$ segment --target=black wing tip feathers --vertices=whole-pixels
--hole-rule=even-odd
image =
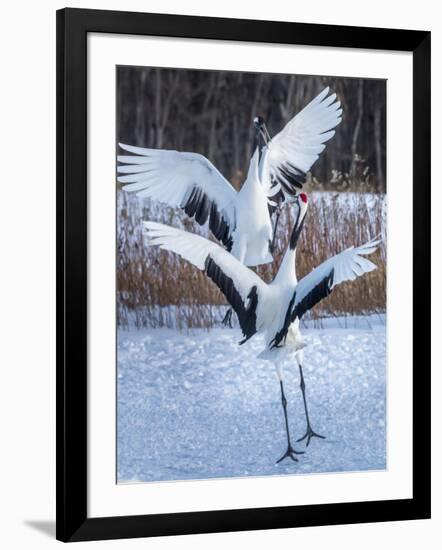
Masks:
[[[323,278],[299,303],[294,306],[296,299],[296,290],[289,304],[286,314],[284,324],[280,331],[278,331],[270,343],[270,349],[278,347],[285,340],[290,325],[294,322],[296,318],[301,319],[303,315],[331,293],[334,277],[334,268]]]
[[[209,255],[205,261],[205,271],[207,275],[218,287],[222,292],[236,313],[243,333],[244,339],[239,343],[242,344],[250,338],[256,333],[256,311],[258,303],[258,295],[256,286],[252,287],[247,297],[247,306],[243,301],[234,284],[232,279],[228,277]]]
[[[195,185],[186,199],[182,202],[181,207],[190,218],[194,218],[199,225],[204,225],[209,219],[209,228],[215,238],[223,244],[229,252],[233,245],[233,239],[231,233],[231,228],[222,215],[218,210],[216,203],[207,196],[204,191]]]
[[[278,169],[278,173],[277,180],[281,185],[286,193],[290,195],[296,195],[298,191],[302,189],[306,181],[307,174],[302,170],[298,168],[287,163],[281,165]]]

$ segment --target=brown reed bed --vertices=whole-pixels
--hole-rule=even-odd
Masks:
[[[173,253],[146,246],[143,237],[141,219],[151,219],[208,236],[207,230],[187,219],[180,210],[171,209],[148,201],[142,207],[136,198],[118,190],[117,266],[117,322],[120,327],[132,326],[141,327],[210,328],[219,324],[224,314],[226,301],[215,285],[199,270]],[[384,237],[381,246],[370,258],[379,268],[353,282],[339,286],[309,313],[311,319],[319,320],[324,317],[385,313],[386,303],[386,197],[382,194],[318,192],[310,195],[309,207],[297,251],[297,274],[299,279],[327,258],[352,245],[357,246],[378,235]],[[286,247],[292,226],[291,210],[286,206],[281,215],[277,236],[277,247],[273,263],[257,268],[257,272],[268,282],[274,277]]]

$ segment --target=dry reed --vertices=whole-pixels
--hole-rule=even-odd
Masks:
[[[174,254],[146,246],[143,237],[141,219],[151,219],[208,236],[207,231],[188,219],[181,211],[146,202],[143,208],[135,197],[118,190],[117,270],[117,321],[119,326],[192,328],[196,327],[209,328],[219,324],[224,314],[226,301],[214,284],[200,271]],[[352,245],[359,245],[378,235],[384,237],[381,246],[371,258],[379,269],[352,282],[338,287],[310,312],[310,318],[318,320],[324,317],[384,313],[386,306],[386,251],[385,244],[386,222],[386,196],[381,194],[349,193],[327,193],[310,194],[309,208],[297,252],[297,273],[299,279],[327,258]],[[277,237],[277,250],[274,263],[258,267],[257,272],[267,281],[271,281],[276,272],[286,247],[292,226],[291,210],[286,207],[281,214]]]

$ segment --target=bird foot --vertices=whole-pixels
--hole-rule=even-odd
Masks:
[[[302,437],[297,440],[297,442],[300,442],[307,438],[306,447],[310,446],[309,445],[312,437],[316,437],[322,439],[326,439],[325,436],[320,435],[313,431],[310,425],[308,425],[306,433]]]
[[[222,321],[222,325],[227,326],[230,328],[232,328],[232,310],[233,309],[229,308],[226,313],[225,316]]]
[[[304,452],[302,451],[295,451],[289,443],[287,450],[276,462],[277,465],[279,463],[286,458],[291,458],[294,462],[298,462],[298,460],[295,455],[304,454]]]

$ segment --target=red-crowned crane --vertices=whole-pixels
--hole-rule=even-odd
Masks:
[[[149,244],[174,252],[200,269],[218,286],[236,313],[244,337],[240,345],[258,333],[264,333],[267,348],[258,356],[274,363],[279,379],[287,439],[287,450],[277,462],[289,457],[296,462],[296,452],[291,443],[287,412],[287,401],[284,393],[282,359],[289,354],[294,354],[299,366],[307,427],[306,433],[299,441],[307,438],[307,446],[313,436],[323,437],[313,431],[309,419],[302,368],[304,343],[299,329],[299,321],[305,313],[330,294],[335,286],[346,281],[351,281],[375,269],[375,265],[363,256],[374,252],[380,241],[374,240],[356,248],[351,247],[322,263],[299,281],[296,276],[295,260],[297,243],[301,232],[308,205],[308,199],[306,193],[300,193],[296,199],[298,205],[296,217],[289,244],[274,280],[269,285],[225,249],[204,237],[151,221],[144,222]]]
[[[119,182],[125,184],[124,190],[136,193],[139,198],[148,197],[173,207],[180,207],[201,226],[207,222],[212,233],[234,257],[247,266],[254,266],[271,262],[274,229],[271,222],[271,215],[276,205],[274,198],[280,202],[287,197],[295,196],[302,187],[306,174],[325,147],[325,143],[334,136],[334,129],[341,121],[342,110],[335,94],[330,95],[328,86],[305,107],[271,140],[260,116],[254,119],[258,144],[251,159],[246,180],[238,192],[205,156],[195,153],[140,148],[120,143],[120,148],[134,155],[118,155]]]

